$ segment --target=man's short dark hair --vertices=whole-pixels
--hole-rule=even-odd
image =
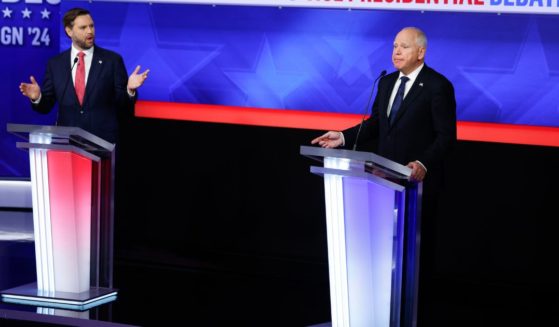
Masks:
[[[63,24],[64,28],[69,27],[70,29],[73,27],[75,19],[79,16],[88,15],[91,13],[87,10],[82,8],[74,8],[69,10],[64,14],[63,19]]]

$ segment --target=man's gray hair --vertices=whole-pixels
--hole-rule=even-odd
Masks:
[[[406,27],[401,30],[413,30],[416,34],[416,40],[415,40],[417,45],[424,48],[427,48],[427,38],[424,32],[420,29],[416,27]]]

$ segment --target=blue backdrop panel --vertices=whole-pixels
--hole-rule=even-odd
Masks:
[[[506,15],[467,13],[334,10],[299,8],[154,4],[118,4],[101,2],[90,5],[97,23],[99,36],[98,43],[111,47],[123,54],[130,70],[138,63],[151,69],[150,77],[142,90],[142,99],[179,102],[349,113],[362,113],[373,79],[384,69],[393,70],[390,59],[393,39],[398,30],[407,25],[422,27],[429,37],[427,63],[447,76],[456,86],[459,120],[552,126],[559,126],[558,106],[559,102],[559,34],[553,31],[559,24],[558,15]]]
[[[559,22],[557,15],[508,14],[359,10],[195,5],[65,1],[59,6],[62,12],[76,5],[91,9],[96,25],[98,44],[123,54],[129,74],[137,64],[152,71],[140,92],[140,99],[149,100],[251,107],[349,113],[362,113],[374,78],[383,70],[394,71],[390,59],[394,35],[404,26],[417,26],[425,30],[429,38],[426,63],[445,75],[455,84],[459,120],[559,127],[559,34],[555,32]],[[42,77],[47,54],[55,53],[51,47],[2,47],[3,59],[9,61],[19,57],[19,65],[7,65],[18,78],[2,88],[11,90],[2,97],[8,110],[1,112],[0,125],[8,121],[30,123],[45,120],[32,112],[17,91],[17,83],[32,74]],[[0,168],[0,175],[26,175],[19,162],[7,161]],[[67,49],[70,41],[62,34],[60,48]],[[10,141],[0,149],[4,160],[7,147],[14,148]],[[51,28],[51,40],[56,41],[54,35],[56,28]],[[33,60],[20,60],[31,53]],[[24,3],[9,6],[24,8]],[[59,17],[54,24],[59,25]]]
[[[20,94],[18,87],[20,82],[28,82],[31,75],[42,81],[47,59],[59,52],[59,30],[60,22],[59,5],[53,5],[47,2],[41,3],[26,3],[22,1],[0,3],[0,60],[1,64],[0,75],[0,177],[9,176],[29,176],[29,165],[27,153],[16,148],[16,137],[6,132],[6,123],[39,124],[53,123],[55,119],[55,112],[48,115],[41,115],[32,111],[29,100]]]

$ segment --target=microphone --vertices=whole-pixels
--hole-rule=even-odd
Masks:
[[[387,70],[383,70],[375,80],[374,80],[370,95],[365,108],[361,123],[360,123],[358,131],[356,135],[355,141],[352,149],[355,151],[357,146],[359,136],[367,113],[368,113],[369,109],[370,102],[372,98],[374,92],[375,86],[378,80],[387,74]]]
[[[58,126],[59,115],[61,108],[60,109],[62,100],[63,101],[66,91],[69,81],[71,78],[73,69],[78,62],[79,58],[77,57],[76,56],[71,67],[70,73],[65,83],[62,93],[61,97],[58,102],[58,110],[57,114],[56,125]]]

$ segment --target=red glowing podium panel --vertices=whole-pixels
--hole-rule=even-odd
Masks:
[[[1,292],[3,301],[36,305],[80,309],[87,308],[116,299],[117,291],[113,289],[112,276],[113,262],[114,145],[79,128],[73,127],[8,124],[8,131],[23,138],[27,142],[17,142],[16,146],[29,152],[33,208],[33,220],[36,258],[37,282]]]

